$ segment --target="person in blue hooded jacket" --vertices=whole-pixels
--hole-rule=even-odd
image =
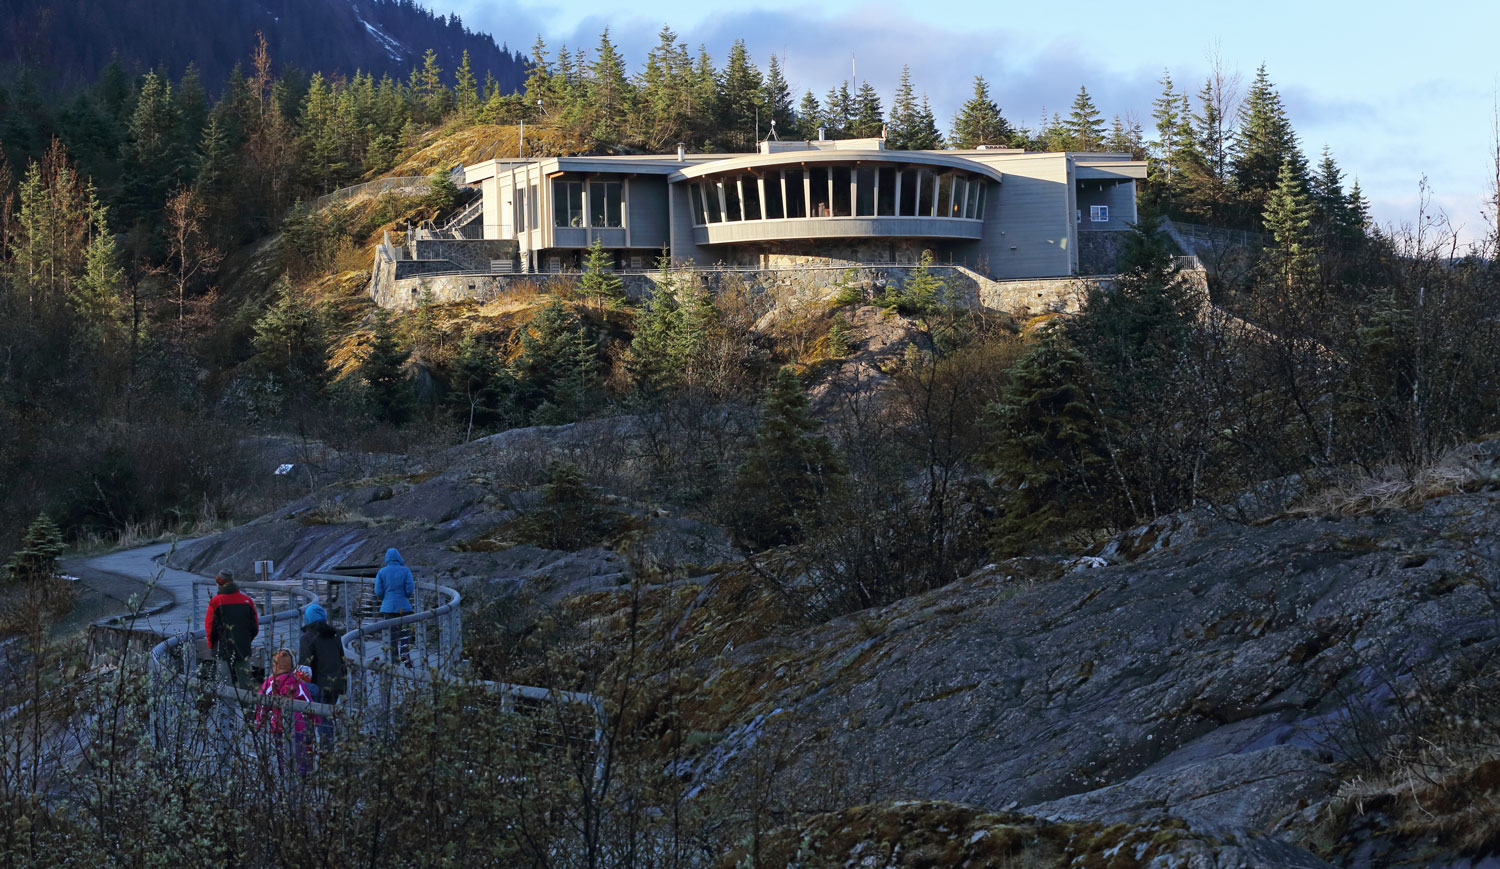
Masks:
[[[376,575],[374,593],[381,600],[380,612],[385,619],[412,614],[414,608],[412,601],[415,594],[414,578],[397,549],[391,548],[386,551],[385,565]],[[391,632],[392,661],[402,660],[405,652],[404,630],[400,627],[392,627]]]

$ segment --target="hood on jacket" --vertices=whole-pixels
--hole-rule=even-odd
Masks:
[[[319,604],[315,602],[307,605],[303,611],[303,626],[306,627],[315,623],[327,621],[327,614],[325,609]]]
[[[389,566],[391,564],[404,566],[404,561],[397,548],[389,548],[386,553],[385,561]]]

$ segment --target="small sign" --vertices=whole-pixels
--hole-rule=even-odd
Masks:
[[[279,465],[273,475],[282,476],[289,474],[294,467],[294,464],[288,463]]]
[[[254,562],[254,573],[262,581],[266,581],[274,572],[274,562],[270,560],[258,560]]]

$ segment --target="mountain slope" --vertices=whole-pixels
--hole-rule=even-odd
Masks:
[[[525,76],[523,57],[497,45],[491,36],[469,31],[456,16],[437,16],[409,0],[53,0],[12,0],[0,6],[0,72],[25,67],[45,74],[41,80],[50,86],[65,87],[91,81],[115,54],[129,72],[164,66],[175,78],[191,62],[196,63],[206,83],[221,83],[236,63],[247,62],[258,32],[264,32],[275,64],[348,75],[360,70],[405,78],[431,47],[445,71],[455,70],[465,49],[481,82],[488,70],[505,90],[518,88]]]

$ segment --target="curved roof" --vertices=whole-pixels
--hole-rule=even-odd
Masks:
[[[811,164],[878,163],[882,164],[932,166],[962,170],[987,177],[997,182],[1003,181],[1002,173],[986,164],[955,155],[916,151],[854,150],[797,150],[766,154],[748,154],[697,164],[672,173],[668,180],[673,182],[730,172]]]

